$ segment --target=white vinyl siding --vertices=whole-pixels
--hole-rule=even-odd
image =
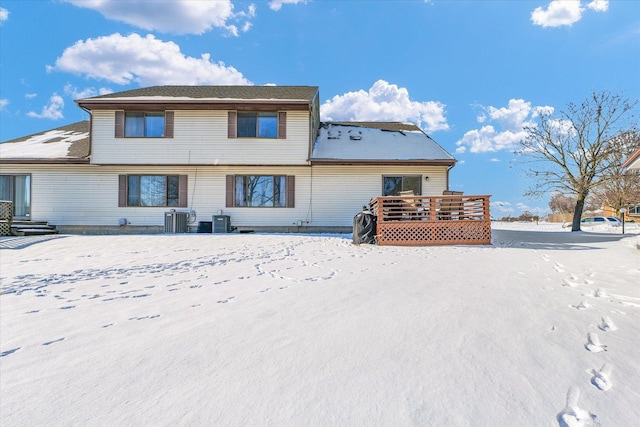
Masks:
[[[92,163],[104,165],[113,164],[185,165],[193,164],[206,165],[306,165],[309,149],[309,113],[304,111],[287,111],[287,127],[285,139],[228,138],[228,112],[224,110],[175,110],[174,119],[173,138],[114,138],[115,111],[105,111],[97,110],[93,112]]]
[[[188,175],[187,208],[176,208],[181,211],[192,209],[197,213],[197,221],[209,221],[221,210],[225,215],[229,215],[233,226],[248,227],[291,227],[302,221],[304,226],[351,227],[353,218],[369,200],[382,194],[382,176],[387,175],[421,175],[423,195],[441,195],[446,188],[447,167],[357,166],[315,166],[312,174],[309,166],[268,167],[235,166],[114,166],[71,165],[3,165],[3,174],[31,173],[32,196],[31,219],[47,221],[54,225],[103,226],[118,226],[120,218],[127,218],[131,226],[163,226],[166,207],[118,207],[118,187],[119,175],[134,174],[145,175]],[[226,208],[226,175],[280,175],[295,176],[295,207],[284,209],[263,209],[236,207]],[[430,176],[426,182],[424,176]]]
[[[313,225],[320,226],[347,226],[352,225],[353,217],[373,198],[382,196],[382,176],[388,176],[417,175],[422,177],[422,195],[441,195],[446,188],[447,182],[447,167],[384,166],[316,166],[313,169]],[[423,178],[429,176],[428,182]]]

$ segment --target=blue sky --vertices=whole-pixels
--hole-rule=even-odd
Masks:
[[[451,188],[470,194],[492,194],[492,216],[520,215],[525,209],[540,214],[547,211],[547,199],[531,200],[522,195],[531,185],[524,173],[526,166],[514,160],[513,152],[526,124],[533,122],[540,107],[561,110],[570,102],[581,102],[593,91],[609,90],[634,99],[640,98],[640,0],[537,0],[507,1],[460,0],[366,1],[291,0],[253,1],[217,0],[132,1],[109,0],[0,0],[0,142],[89,118],[74,104],[73,99],[152,85],[173,84],[239,84],[316,85],[320,87],[322,119],[329,120],[382,120],[414,122],[459,160],[451,172]]]

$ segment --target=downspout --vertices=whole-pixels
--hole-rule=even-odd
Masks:
[[[453,164],[447,168],[446,181],[446,188],[448,192],[450,189],[450,184],[449,180],[450,170],[454,167],[457,162],[457,159],[454,164]]]
[[[86,107],[80,106],[79,107],[86,112],[89,116],[90,125],[89,128],[89,148],[88,152],[89,162],[91,165],[92,144],[92,139],[93,133],[92,131],[93,119],[91,110],[87,109]]]

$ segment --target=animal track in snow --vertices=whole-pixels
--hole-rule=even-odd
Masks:
[[[236,296],[232,296],[222,300],[216,301],[219,303],[225,304],[228,303],[233,302],[233,301],[235,297]]]
[[[558,422],[561,427],[596,427],[598,424],[596,415],[589,412],[579,407],[578,402],[580,394],[580,389],[576,387],[570,387],[567,393],[565,408],[558,414],[557,418]]]
[[[612,320],[608,317],[602,317],[602,321],[600,325],[598,326],[601,330],[606,332],[610,331],[614,331],[617,330],[617,327]]]
[[[607,347],[606,345],[602,345],[597,334],[595,333],[589,333],[588,336],[588,340],[584,347],[588,350],[595,353],[603,351],[607,351]]]
[[[593,369],[591,372],[593,376],[590,382],[599,389],[605,391],[610,389],[612,385],[610,378],[611,373],[612,369],[611,365],[606,364],[598,371]]]
[[[66,339],[63,337],[58,339],[46,342],[41,345],[43,345],[47,346],[52,344],[55,343],[60,342]]]

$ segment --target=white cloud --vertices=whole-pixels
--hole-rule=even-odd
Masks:
[[[110,0],[64,0],[76,6],[91,9],[97,11],[107,18],[123,22],[144,29],[176,34],[202,34],[214,27],[225,29],[229,34],[237,35],[238,29],[234,22],[240,22],[241,28],[248,28],[245,22],[255,16],[255,6],[250,5],[247,11],[233,12],[234,6],[231,0],[183,0],[161,1],[132,1]]]
[[[427,132],[450,129],[444,116],[445,112],[445,105],[436,101],[419,102],[411,100],[407,89],[378,79],[368,91],[360,90],[356,92],[349,92],[342,95],[336,95],[321,106],[321,112],[322,120],[331,121],[386,121],[409,122],[416,124]]]
[[[501,161],[497,158],[493,158],[489,159],[490,162],[494,162],[496,163]]]
[[[66,49],[53,66],[47,67],[51,71],[59,71],[68,72],[94,79],[107,81],[123,85],[135,82],[142,86],[175,84],[180,85],[204,85],[208,84],[225,85],[235,85],[252,84],[239,71],[220,62],[211,62],[209,53],[203,54],[200,58],[188,57],[181,53],[179,45],[171,41],[165,42],[150,35],[143,37],[135,33],[127,36],[116,34],[78,42]]]
[[[491,211],[494,212],[498,212],[504,214],[509,214],[514,212],[514,209],[509,202],[497,201],[493,201],[491,202],[490,203]]]
[[[54,93],[49,100],[49,104],[43,107],[41,113],[29,112],[26,114],[30,117],[39,118],[44,118],[54,120],[56,120],[64,118],[62,111],[64,107],[64,102],[63,98],[56,93]]]
[[[0,111],[3,111],[9,104],[9,100],[4,98],[3,98],[1,99],[0,100]]]
[[[307,3],[307,0],[271,0],[269,3],[269,8],[275,11],[279,11],[281,8],[283,4],[290,4]]]
[[[37,93],[26,93],[25,95],[25,99],[33,99],[37,97]]]
[[[0,7],[0,24],[3,22],[7,21],[9,16],[9,12],[7,9]]]
[[[580,0],[552,0],[545,9],[541,7],[537,7],[531,14],[531,19],[534,24],[544,27],[551,27],[570,26],[580,20],[585,9],[583,8]],[[608,10],[609,0],[593,0],[587,4],[587,8],[599,12],[605,12]]]
[[[595,11],[602,12],[606,12],[608,9],[609,4],[609,0],[594,0],[587,4],[587,7]]]
[[[87,98],[99,95],[103,95],[113,93],[113,90],[106,88],[98,88],[98,89],[91,87],[80,89],[70,84],[64,85],[64,93],[69,96],[74,100]]]
[[[478,129],[471,130],[465,133],[462,139],[456,142],[457,148],[456,153],[464,153],[468,150],[473,153],[490,152],[512,149],[527,136],[526,127],[536,125],[531,120],[543,112],[549,113],[553,112],[553,107],[532,107],[530,102],[519,99],[510,99],[507,107],[497,108],[492,106],[483,107],[484,113],[478,116],[478,122],[483,123],[487,121],[494,124],[487,124]],[[497,131],[493,125],[499,126]]]

